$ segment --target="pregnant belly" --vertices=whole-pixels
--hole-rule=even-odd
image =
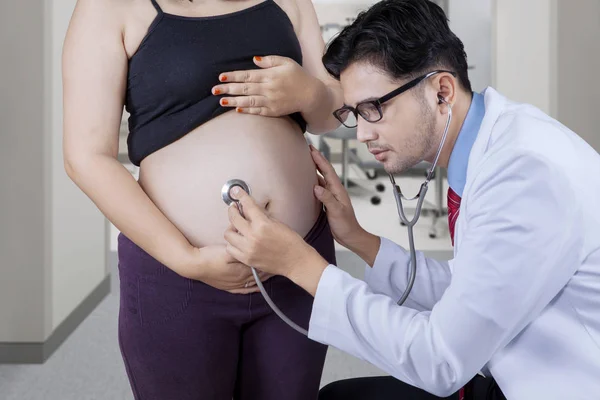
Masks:
[[[147,157],[141,164],[139,182],[144,190],[157,206],[178,228],[192,244],[199,247],[216,244],[225,244],[224,233],[229,225],[227,206],[221,198],[221,189],[226,182],[232,179],[242,179],[249,185],[253,199],[272,217],[286,224],[302,236],[306,235],[317,219],[320,205],[313,195],[313,187],[317,183],[316,172],[305,138],[296,125],[289,118],[269,118],[229,112],[199,127],[181,139]]]

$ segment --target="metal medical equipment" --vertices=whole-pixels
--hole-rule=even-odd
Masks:
[[[443,136],[435,158],[431,168],[428,173],[425,181],[421,186],[418,195],[411,199],[406,199],[403,195],[392,174],[388,174],[394,189],[394,194],[400,219],[407,227],[409,235],[409,241],[411,258],[411,262],[409,282],[405,291],[397,304],[402,305],[408,297],[411,291],[415,281],[417,265],[416,260],[416,252],[414,244],[413,228],[420,216],[423,203],[428,187],[428,185],[433,176],[441,151],[445,143],[452,116],[452,110],[450,104],[440,97],[440,102],[446,103],[449,109],[447,122]],[[301,334],[308,336],[308,332],[304,329],[293,322],[278,308],[267,293],[261,281],[255,268],[250,266],[253,275],[257,285],[266,301],[275,313],[287,324]],[[234,201],[241,215],[245,218],[242,207],[238,200],[233,198],[230,193],[232,188],[238,186],[250,195],[250,189],[247,183],[238,179],[234,179],[227,182],[222,188],[221,195],[223,200],[228,206]],[[404,212],[402,201],[403,198],[409,201],[418,199],[414,217],[409,221]]]
[[[417,265],[416,254],[414,243],[413,227],[417,222],[420,216],[424,199],[428,189],[428,185],[433,176],[441,151],[445,143],[452,116],[452,106],[439,96],[439,101],[448,105],[448,116],[444,132],[436,155],[432,165],[428,173],[425,181],[421,186],[419,193],[415,197],[408,199],[403,195],[392,174],[389,174],[390,180],[392,184],[398,212],[398,214],[403,224],[407,226],[408,232],[411,260],[410,273],[407,287],[397,304],[402,305],[408,297],[411,291],[415,281]],[[418,199],[414,217],[409,221],[405,214],[402,199],[409,201]]]

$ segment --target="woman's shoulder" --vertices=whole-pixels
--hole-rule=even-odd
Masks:
[[[123,26],[128,15],[135,11],[139,4],[144,2],[144,0],[77,0],[73,15],[72,17],[78,20],[93,21],[102,26],[115,27]],[[150,0],[146,0],[150,6],[152,8]]]
[[[294,27],[297,32],[300,27],[300,23],[301,9],[298,4],[308,1],[312,6],[311,0],[273,0],[288,16]]]
[[[157,12],[153,5],[151,0],[77,0],[70,22],[66,40],[67,44],[74,41],[84,43],[85,46],[94,46],[98,43],[109,41],[125,49],[128,55],[134,52]],[[73,36],[78,38],[70,40]]]
[[[81,18],[92,19],[97,20],[105,24],[110,22],[114,25],[119,25],[123,26],[135,20],[153,18],[157,12],[151,0],[77,0],[74,14]]]
[[[102,15],[111,14],[115,16],[121,15],[131,9],[141,4],[146,3],[152,7],[151,0],[77,0],[75,10],[87,11],[92,10],[96,12],[102,13]]]

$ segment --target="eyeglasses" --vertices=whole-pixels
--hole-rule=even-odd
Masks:
[[[438,73],[449,73],[456,77],[456,72],[444,70],[435,70],[412,80],[378,99],[361,102],[355,108],[350,106],[345,106],[333,112],[333,114],[343,125],[349,128],[355,128],[357,125],[359,115],[368,122],[373,123],[380,121],[383,117],[382,109],[381,106],[386,102],[416,86],[422,81]],[[351,113],[354,115],[354,119],[349,118]]]

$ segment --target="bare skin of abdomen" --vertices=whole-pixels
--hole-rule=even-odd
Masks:
[[[308,145],[297,124],[287,117],[275,118],[241,114],[230,111],[202,125],[180,139],[145,158],[141,164],[139,182],[144,190],[157,206],[186,237],[196,247],[226,243],[223,236],[229,225],[227,206],[222,200],[221,189],[226,182],[232,179],[243,179],[250,187],[252,196],[259,205],[267,210],[268,214],[290,227],[303,237],[307,234],[316,221],[321,207],[313,194],[313,188],[317,181],[316,169],[309,152]]]

